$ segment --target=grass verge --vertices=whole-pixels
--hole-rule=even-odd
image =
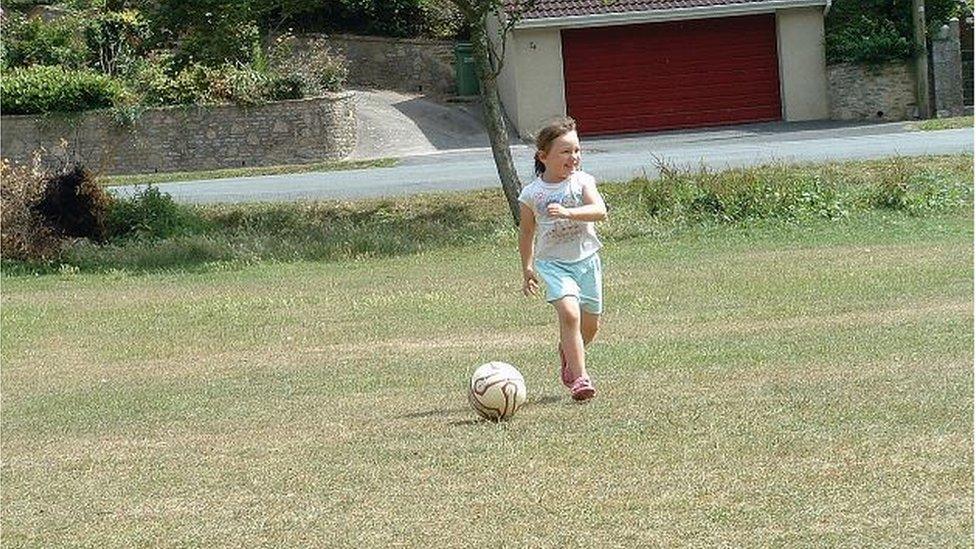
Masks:
[[[209,170],[192,172],[178,172],[147,174],[103,176],[98,179],[103,186],[146,185],[182,181],[221,179],[302,173],[391,167],[396,165],[397,160],[392,157],[372,160],[323,162],[303,164]]]
[[[973,128],[974,124],[974,120],[973,116],[966,116],[962,117],[956,117],[931,119],[910,123],[909,128],[915,131],[930,131],[965,128]]]

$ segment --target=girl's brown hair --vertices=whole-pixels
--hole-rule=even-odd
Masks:
[[[553,120],[539,131],[535,139],[537,151],[548,151],[553,141],[565,134],[576,130],[576,123],[574,119],[570,117],[561,117]],[[541,162],[536,153],[535,160],[535,173],[537,176],[542,175],[545,171],[545,165]]]

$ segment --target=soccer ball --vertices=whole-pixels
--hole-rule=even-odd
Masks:
[[[497,421],[510,418],[526,400],[526,388],[523,376],[514,366],[503,362],[494,361],[483,364],[476,369],[471,379],[468,396],[470,404],[484,418]]]

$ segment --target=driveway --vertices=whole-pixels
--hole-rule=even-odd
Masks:
[[[480,104],[475,102],[436,102],[424,96],[385,90],[356,90],[357,124],[357,147],[349,158],[355,160],[390,157],[400,157],[441,152],[483,148],[490,146],[484,129]]]
[[[476,103],[437,104],[424,98],[393,92],[362,92],[358,95],[360,143],[351,158],[400,157],[396,167],[239,178],[158,184],[158,188],[178,201],[195,203],[351,199],[491,188],[500,184]],[[626,180],[638,175],[656,177],[660,161],[677,168],[696,169],[703,165],[714,170],[776,162],[816,162],[887,157],[887,156],[973,153],[973,128],[930,132],[909,132],[905,123],[866,124],[827,122],[805,123],[771,123],[688,131],[583,139],[583,168],[602,181]],[[523,183],[532,178],[532,148],[513,139],[511,150]],[[123,195],[133,193],[134,187],[113,187],[113,192]]]

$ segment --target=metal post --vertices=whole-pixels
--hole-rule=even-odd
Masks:
[[[920,119],[926,119],[931,117],[931,103],[929,95],[929,84],[928,51],[926,39],[926,29],[924,0],[912,0],[916,72],[917,88],[916,93]]]

